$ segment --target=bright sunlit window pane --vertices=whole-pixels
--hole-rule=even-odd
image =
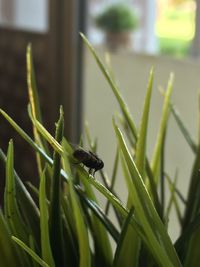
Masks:
[[[161,53],[174,55],[177,56],[187,56],[192,41],[194,37],[195,31],[195,14],[196,8],[195,1],[191,0],[178,0],[170,1],[164,0],[162,1],[158,1],[158,15],[156,25],[156,35],[158,40],[160,51]]]
[[[117,2],[122,2],[128,4],[135,10],[139,20],[138,28],[132,32],[132,50],[136,52],[149,53],[154,54],[158,53],[178,57],[184,57],[189,55],[193,43],[195,32],[195,28],[196,0],[146,0],[142,1],[138,0],[88,0],[89,13],[88,26],[88,34],[91,42],[96,45],[103,45],[105,38],[105,31],[100,30],[95,24],[94,21],[95,16],[107,5],[113,4]]]

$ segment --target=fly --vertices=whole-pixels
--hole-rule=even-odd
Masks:
[[[81,148],[77,148],[73,153],[74,158],[76,158],[79,162],[84,164],[85,166],[89,168],[89,174],[92,174],[94,177],[95,172],[103,168],[104,166],[104,164],[102,160],[94,153],[90,151],[87,151]]]

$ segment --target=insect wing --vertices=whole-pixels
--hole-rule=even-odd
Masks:
[[[88,159],[90,156],[88,152],[83,149],[79,148],[75,150],[73,154],[74,157],[79,161],[84,163],[85,160],[89,160]]]

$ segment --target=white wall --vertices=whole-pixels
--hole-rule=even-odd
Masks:
[[[121,54],[112,55],[112,65],[123,95],[129,106],[137,125],[141,114],[149,71],[152,65],[155,67],[155,79],[149,126],[148,145],[148,154],[150,158],[155,143],[160,117],[163,98],[158,91],[159,86],[166,88],[169,73],[173,71],[175,74],[175,80],[172,98],[173,103],[177,106],[185,123],[190,130],[193,136],[197,141],[198,103],[198,94],[200,87],[200,64],[190,61],[184,61],[154,56],[138,55],[121,53]],[[118,110],[118,105],[113,95],[91,55],[86,50],[85,59],[85,81],[84,85],[85,89],[85,110],[84,117],[89,123],[92,134],[92,136],[98,138],[98,147],[99,155],[105,160],[105,169],[110,176],[112,167],[116,143],[115,136],[112,125],[112,117]],[[179,174],[179,180],[178,185],[182,193],[186,195],[193,159],[193,154],[183,138],[173,118],[171,117],[168,132],[166,155],[167,162],[166,167],[167,171],[173,178],[177,167]],[[175,239],[178,233],[177,225],[173,216],[171,223],[170,232],[173,239]],[[124,183],[119,176],[117,187],[121,197],[125,199],[125,190]],[[103,50],[98,50],[99,55],[103,58],[104,54]]]

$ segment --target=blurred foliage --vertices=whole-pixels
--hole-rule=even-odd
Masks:
[[[117,32],[130,31],[134,30],[137,26],[138,24],[138,20],[134,10],[132,7],[125,4],[120,3],[118,4],[114,4],[107,7],[95,18],[96,25],[103,30],[109,32]]]
[[[165,9],[162,14],[158,19],[156,25],[156,35],[158,39],[159,47],[160,52],[165,54],[182,57],[187,55],[189,51],[190,46],[194,37],[195,29],[195,14],[194,1],[190,1],[175,1],[180,3],[176,3]],[[187,7],[184,5],[187,4]]]

